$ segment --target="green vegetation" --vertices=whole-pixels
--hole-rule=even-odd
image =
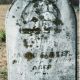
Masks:
[[[6,40],[5,31],[0,31],[0,42],[5,42]]]
[[[10,4],[12,1],[13,0],[0,0],[0,4]]]
[[[7,74],[7,69],[5,68],[2,69],[1,67],[0,72],[0,79],[3,80],[7,80],[8,72]]]

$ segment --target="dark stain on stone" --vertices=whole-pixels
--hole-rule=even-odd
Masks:
[[[47,68],[47,70],[51,68],[51,65],[48,65]]]
[[[33,7],[37,8],[35,7],[38,7],[38,3],[36,1],[33,6]]]
[[[69,54],[69,56],[72,56],[72,54]]]
[[[46,77],[41,77],[43,78],[39,78],[39,80],[49,80],[44,78]]]
[[[37,39],[40,40],[39,36]]]
[[[41,53],[40,58],[43,58],[48,59],[48,55],[46,54]]]
[[[39,0],[32,0],[32,3],[34,3],[38,1]]]
[[[29,61],[33,59],[34,58],[35,58],[34,54],[30,53],[32,52],[29,52],[25,53],[24,57]]]
[[[24,33],[22,34],[33,34],[31,33],[39,34],[41,30],[40,28],[35,28],[31,29],[25,28],[20,30]]]
[[[28,23],[24,20],[23,23],[26,24]]]
[[[27,13],[24,14],[27,15]]]
[[[55,54],[54,56],[54,52],[50,52],[49,56],[50,58],[54,58]]]
[[[40,9],[36,9],[35,13],[36,12],[39,16],[41,12],[40,13]]]
[[[44,55],[45,59],[48,59],[48,55],[46,54]]]
[[[65,80],[66,78],[66,76],[60,76],[60,80]]]
[[[33,17],[31,21],[36,22],[39,20],[35,17]]]
[[[49,37],[45,36],[44,39],[47,39]]]
[[[13,18],[15,18],[14,14],[12,17]]]
[[[12,64],[13,62],[13,64],[17,63],[17,60],[13,60]]]
[[[56,57],[60,57],[59,52],[58,50],[56,53]]]
[[[45,71],[44,73],[43,71],[43,75],[46,75]]]
[[[20,74],[23,75],[23,73]]]
[[[54,46],[57,47],[58,45],[58,43],[54,41]]]
[[[29,35],[32,36],[32,33]]]
[[[73,76],[75,75],[69,74],[68,75],[64,75],[60,76],[60,80],[74,80],[75,77]],[[77,79],[76,78],[76,80],[77,80]]]
[[[52,0],[48,0],[48,4],[53,4],[55,2]]]
[[[45,35],[41,35],[42,39],[44,36]]]
[[[38,47],[40,46],[35,46]]]
[[[71,61],[71,58],[68,60]]]
[[[33,32],[35,32],[35,34],[40,34],[41,29],[39,28],[33,28]]]
[[[32,28],[35,29],[37,27],[35,26]]]
[[[53,22],[56,26],[61,25],[63,25],[63,23],[60,19],[56,18]]]
[[[52,59],[49,59],[49,63],[53,62],[52,61]]]
[[[71,51],[66,50],[63,52],[68,53]]]
[[[34,41],[31,42],[34,44]]]
[[[69,33],[67,31],[66,36],[69,36]]]
[[[20,9],[19,5],[17,8],[18,9]]]
[[[62,30],[57,27],[55,28],[54,29],[55,32],[53,33],[60,33]]]
[[[43,1],[41,0],[32,0],[32,3],[36,3],[37,2],[38,4],[38,1]]]
[[[39,72],[35,72],[34,75],[41,73]]]
[[[20,34],[21,32],[21,27],[19,30]]]
[[[32,47],[32,45],[29,46]]]
[[[26,29],[22,29],[20,30],[24,33],[22,34],[30,34],[30,30],[29,32],[30,29],[28,29],[24,28]]]
[[[36,31],[35,33],[36,35],[41,33],[39,32],[41,31]]]
[[[42,54],[41,52],[40,58],[44,58],[43,52]]]
[[[50,26],[49,28],[45,28],[44,26],[44,30],[47,31],[48,31],[49,34],[50,32]]]
[[[68,55],[69,51],[67,50],[65,51],[63,51],[61,55],[61,56],[65,56],[66,57]]]
[[[66,34],[66,38],[70,39],[70,33],[68,31]]]
[[[39,65],[38,69],[41,69],[42,67],[43,66]]]
[[[46,69],[46,65],[43,65],[43,69]]]
[[[39,19],[43,20],[45,18],[43,17],[45,16],[41,15],[40,14]]]
[[[23,41],[25,47],[28,48],[28,44],[25,38]]]
[[[16,23],[16,25],[21,25],[18,23]]]
[[[37,70],[37,67],[35,66],[33,66],[32,70]]]

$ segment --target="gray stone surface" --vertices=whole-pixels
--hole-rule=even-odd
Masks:
[[[75,64],[76,52],[76,29],[76,24],[75,15],[73,10],[71,6],[71,3],[67,0],[14,0],[8,12],[7,13],[6,20],[5,24],[6,24],[7,47],[8,61],[8,69],[9,74],[8,79],[11,80],[75,80],[75,71],[76,62]]]

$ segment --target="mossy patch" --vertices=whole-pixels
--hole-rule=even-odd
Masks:
[[[58,18],[56,18],[53,22],[56,26],[61,25],[63,25],[63,22]]]
[[[62,30],[57,27],[55,28],[54,29],[54,33],[57,34],[55,33],[60,33]]]
[[[33,59],[34,58],[35,58],[34,54],[30,53],[32,52],[28,52],[24,54],[24,57],[29,61]]]
[[[54,58],[55,54],[54,56],[54,52],[50,52],[49,56],[50,58]]]

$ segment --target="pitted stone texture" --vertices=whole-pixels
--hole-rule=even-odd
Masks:
[[[8,63],[9,65],[9,80],[75,80],[75,65],[76,45],[76,34],[75,30],[76,28],[76,23],[75,16],[70,3],[68,0],[14,0],[12,5],[7,13],[6,20],[5,25],[6,23],[7,42]]]

